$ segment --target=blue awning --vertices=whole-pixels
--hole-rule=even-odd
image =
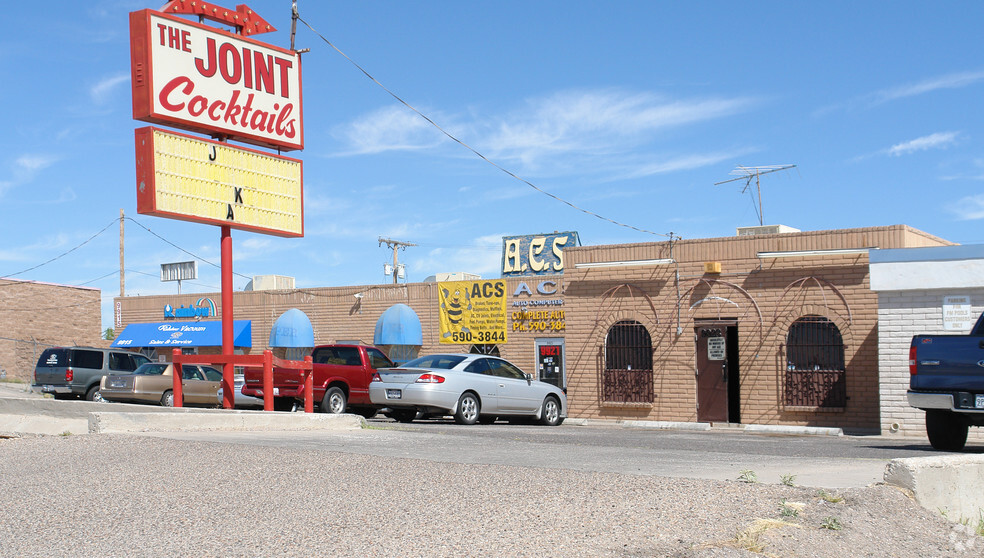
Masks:
[[[282,314],[274,323],[270,333],[269,342],[269,347],[302,348],[314,348],[313,328],[310,319],[300,309],[292,308]]]
[[[406,304],[399,303],[392,306],[383,313],[377,322],[374,334],[374,345],[422,345],[422,330],[420,321],[414,310]]]
[[[222,343],[222,321],[206,321],[172,322],[163,322],[129,324],[113,342],[112,347],[140,348],[171,347],[220,347]],[[235,320],[233,346],[238,347],[252,347],[251,320]]]

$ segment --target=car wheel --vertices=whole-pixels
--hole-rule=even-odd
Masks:
[[[497,416],[485,415],[479,416],[478,422],[481,424],[486,425],[495,423],[498,418]]]
[[[942,451],[961,451],[965,445],[969,428],[968,422],[962,417],[949,411],[938,409],[931,409],[926,411],[926,429],[929,440],[933,448]]]
[[[471,425],[476,423],[480,415],[480,403],[477,396],[473,393],[467,391],[459,399],[454,417],[456,423],[464,425]]]
[[[344,392],[338,387],[331,387],[326,392],[320,407],[322,412],[333,414],[340,414],[345,412],[346,408],[346,397]]]
[[[544,401],[542,406],[541,413],[540,424],[548,426],[556,426],[562,423],[563,419],[561,416],[561,406],[559,401],[554,396],[548,396]]]
[[[399,423],[412,423],[417,416],[417,409],[395,409],[389,411],[388,415]]]
[[[164,407],[174,407],[174,395],[172,390],[168,390],[163,393],[160,401],[160,405]]]
[[[105,402],[105,401],[101,394],[100,389],[98,385],[97,385],[90,388],[87,392],[85,398],[86,400],[94,402]]]

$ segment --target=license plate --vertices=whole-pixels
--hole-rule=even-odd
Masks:
[[[984,394],[977,394],[975,397],[975,408],[982,409],[984,409]]]
[[[108,383],[110,387],[120,388],[125,387],[125,381],[121,380],[112,380]]]
[[[386,395],[387,399],[401,399],[402,393],[400,389],[386,389]]]

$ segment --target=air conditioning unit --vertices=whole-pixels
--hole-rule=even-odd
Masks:
[[[290,290],[295,288],[295,277],[276,275],[260,275],[253,277],[252,284],[252,290],[258,291],[265,290]]]
[[[761,225],[763,226],[737,227],[737,236],[767,235],[772,234],[781,234],[801,232],[799,229],[783,225]]]

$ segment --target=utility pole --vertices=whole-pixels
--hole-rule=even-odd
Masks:
[[[120,272],[120,296],[121,298],[125,296],[125,287],[124,264],[124,211],[121,207],[120,212],[120,231],[119,250]]]
[[[391,239],[380,237],[378,237],[378,245],[381,246],[385,243],[393,251],[392,268],[393,283],[398,284],[398,271],[399,267],[397,256],[398,249],[405,249],[412,246],[417,246],[415,243],[403,242]]]

